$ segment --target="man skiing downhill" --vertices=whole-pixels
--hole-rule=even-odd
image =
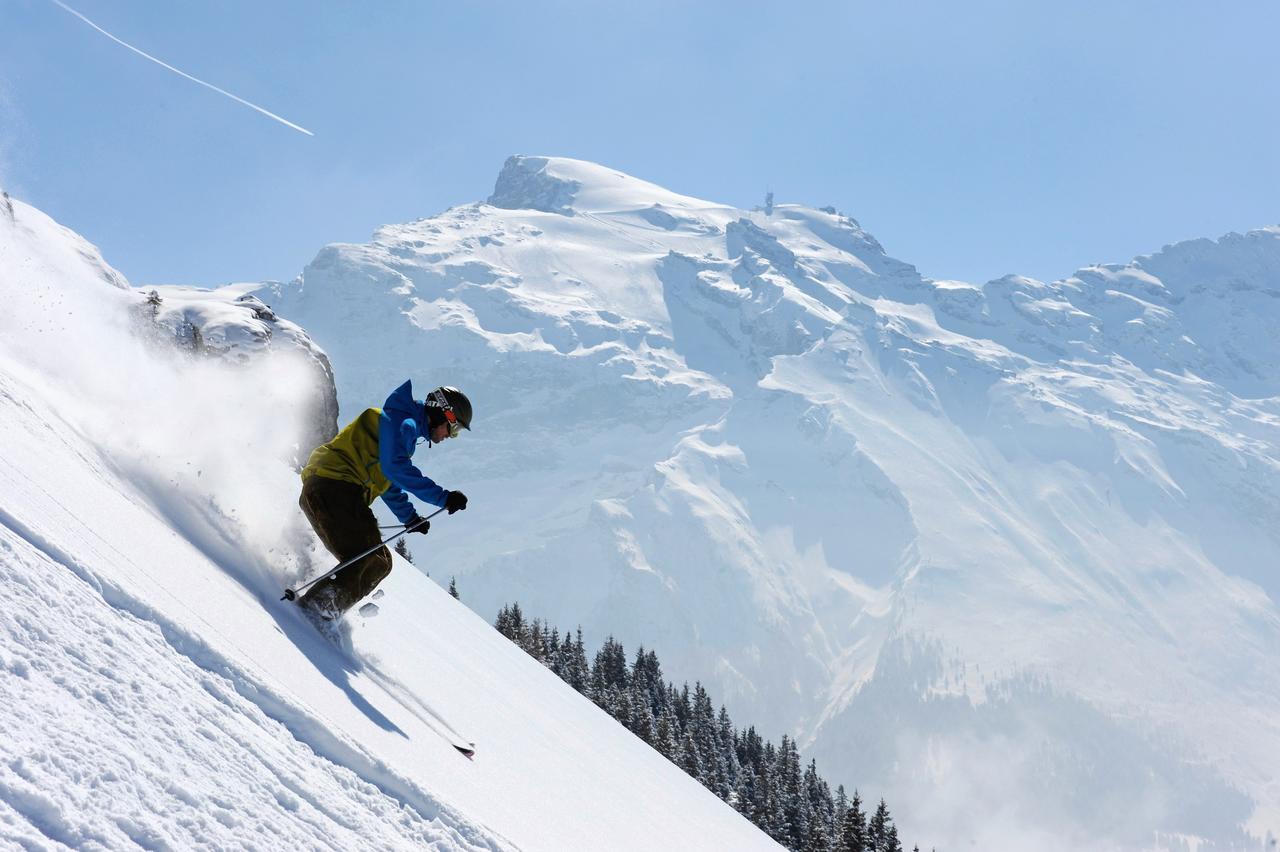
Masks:
[[[472,407],[467,397],[455,387],[435,387],[422,402],[413,398],[411,381],[406,381],[389,395],[381,409],[368,408],[330,441],[313,450],[302,473],[301,508],[325,547],[342,562],[371,548],[377,548],[367,556],[313,586],[298,602],[308,613],[323,620],[334,620],[372,591],[392,570],[392,558],[386,547],[376,547],[381,540],[378,524],[370,505],[379,495],[408,530],[425,534],[431,524],[419,516],[407,495],[447,510],[450,515],[467,507],[467,498],[462,492],[445,490],[420,471],[410,460],[419,441],[425,438],[431,445],[457,436],[463,428],[470,430]]]

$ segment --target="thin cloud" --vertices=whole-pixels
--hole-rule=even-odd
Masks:
[[[133,46],[115,36],[98,25],[78,11],[65,4],[62,0],[50,0],[56,5],[85,22],[94,29],[131,51],[185,78],[225,96],[295,130],[312,137],[314,133],[290,121],[212,84],[188,74]]]

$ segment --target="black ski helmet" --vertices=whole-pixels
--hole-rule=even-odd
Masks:
[[[425,403],[430,424],[434,425],[444,418],[443,411],[452,411],[462,427],[471,430],[472,406],[466,395],[456,388],[451,386],[442,386],[434,389],[427,396]]]

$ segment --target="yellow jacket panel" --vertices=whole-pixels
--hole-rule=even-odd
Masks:
[[[301,474],[304,479],[313,475],[354,483],[365,487],[367,502],[371,503],[391,487],[391,483],[383,473],[379,459],[379,426],[382,409],[371,408],[366,410],[338,433],[331,441],[315,448]]]

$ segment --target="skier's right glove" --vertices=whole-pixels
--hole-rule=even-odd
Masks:
[[[461,491],[450,491],[447,496],[444,507],[450,515],[467,507],[467,497]]]
[[[420,533],[425,535],[429,532],[430,524],[428,520],[419,516],[415,515],[413,519],[405,525],[408,532]]]

